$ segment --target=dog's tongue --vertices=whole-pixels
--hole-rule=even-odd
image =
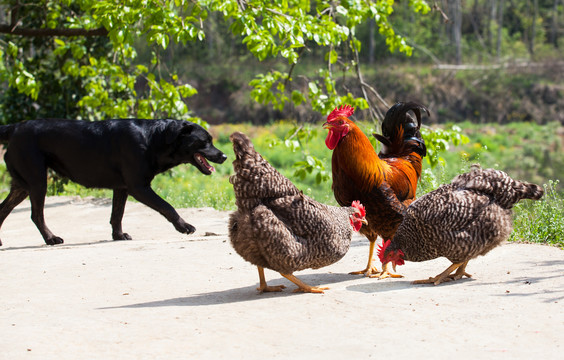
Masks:
[[[197,160],[203,165],[211,172],[214,172],[215,170],[215,168],[209,164],[205,157],[198,153],[196,155]]]

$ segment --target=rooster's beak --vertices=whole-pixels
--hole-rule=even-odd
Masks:
[[[332,124],[328,123],[330,122],[326,122],[321,126],[325,129],[331,129],[333,127]]]
[[[362,224],[367,225],[368,225],[368,221],[364,218],[361,220]]]

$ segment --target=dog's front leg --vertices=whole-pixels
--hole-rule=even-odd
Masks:
[[[183,220],[173,207],[158,195],[148,186],[144,186],[142,187],[128,188],[128,192],[137,200],[155,210],[164,216],[167,220],[173,224],[177,231],[183,233],[190,234],[195,232],[195,227]]]

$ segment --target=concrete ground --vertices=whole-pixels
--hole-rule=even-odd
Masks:
[[[557,359],[564,353],[564,251],[553,247],[523,244],[506,244],[469,263],[467,270],[474,278],[438,285],[411,285],[410,281],[436,275],[450,265],[446,259],[407,264],[397,269],[406,278],[379,280],[349,275],[349,271],[362,269],[367,259],[368,242],[359,235],[354,238],[349,252],[340,262],[323,269],[298,272],[297,277],[309,284],[329,286],[325,294],[293,293],[294,285],[273,271],[266,270],[268,284],[288,286],[283,293],[257,294],[258,275],[255,267],[241,259],[231,248],[227,235],[227,213],[208,209],[180,209],[181,215],[199,230],[190,236],[180,234],[159,214],[138,203],[128,202],[123,227],[135,240],[110,242],[110,201],[56,197],[47,199],[46,218],[51,230],[66,241],[64,245],[47,247],[30,219],[29,202],[24,202],[6,220],[1,230],[0,264],[2,296],[0,302],[0,359],[364,359],[370,358],[457,359]]]

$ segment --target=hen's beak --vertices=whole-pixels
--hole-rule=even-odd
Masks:
[[[361,221],[363,225],[368,225],[368,222],[364,217]]]

